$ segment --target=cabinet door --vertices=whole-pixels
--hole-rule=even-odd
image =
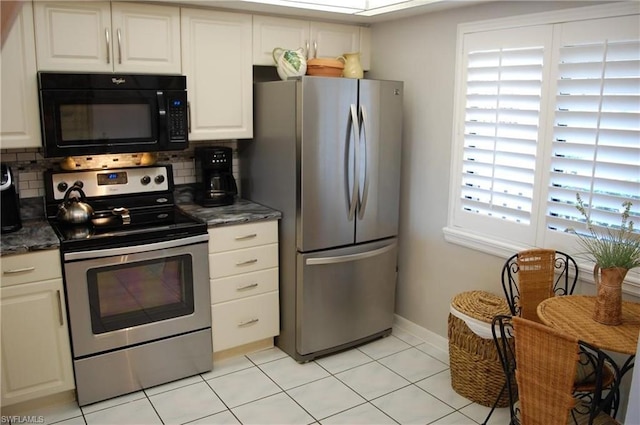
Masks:
[[[272,53],[275,48],[280,48],[294,50],[301,48],[305,48],[305,54],[308,55],[310,42],[309,25],[309,21],[282,18],[278,18],[263,16],[254,16],[253,21],[253,65],[275,65]]]
[[[312,57],[325,58],[334,58],[343,55],[344,53],[357,52],[360,50],[360,28],[356,26],[315,22],[311,22],[310,32],[313,43],[311,47]]]
[[[40,125],[38,106],[38,87],[37,89],[35,46],[33,22],[33,12],[31,3],[24,2],[20,13],[15,20],[12,28],[2,48],[1,75],[0,144],[1,148],[18,148],[41,147]]]
[[[180,11],[178,7],[147,5],[132,3],[112,3],[113,60],[115,72],[141,72],[177,74],[181,73],[180,42]]]
[[[250,15],[193,9],[181,9],[182,57],[183,72],[186,76],[189,101],[190,129],[189,136],[190,140],[203,140],[249,138],[253,136],[252,52],[252,19]]]
[[[3,406],[73,389],[74,385],[69,339],[67,331],[62,279],[49,280],[0,288],[1,319],[2,389],[2,402]]]
[[[108,72],[112,71],[112,53],[113,35],[111,31],[110,2],[34,2],[34,16],[36,40],[37,63],[39,70],[65,71],[66,70]]]

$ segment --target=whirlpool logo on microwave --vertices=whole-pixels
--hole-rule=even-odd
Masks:
[[[125,79],[120,77],[118,78],[112,77],[111,80],[113,84],[119,85],[125,83],[126,81]]]

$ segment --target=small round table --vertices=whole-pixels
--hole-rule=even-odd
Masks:
[[[566,333],[602,349],[635,356],[640,330],[640,303],[622,301],[622,324],[614,326],[606,325],[596,322],[593,318],[596,296],[569,295],[548,298],[540,303],[537,308],[537,313],[542,322],[546,325]]]

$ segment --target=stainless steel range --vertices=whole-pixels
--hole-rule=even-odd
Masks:
[[[171,165],[131,168],[45,173],[47,217],[60,239],[78,402],[81,406],[210,370],[212,366],[211,317],[208,272],[208,237],[206,225],[186,215],[175,205]],[[74,225],[58,212],[65,201],[68,206],[77,202],[93,210],[89,220]]]

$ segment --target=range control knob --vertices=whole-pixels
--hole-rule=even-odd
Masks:
[[[142,185],[148,185],[150,183],[151,179],[148,175],[146,175],[142,177],[141,180]]]
[[[68,188],[68,184],[65,182],[59,182],[57,186],[58,191],[62,192],[66,192]]]
[[[162,175],[157,175],[154,180],[156,184],[161,184],[165,181],[165,177]]]
[[[79,181],[74,182],[74,186],[76,186],[82,189],[84,185],[82,181],[78,180]]]

